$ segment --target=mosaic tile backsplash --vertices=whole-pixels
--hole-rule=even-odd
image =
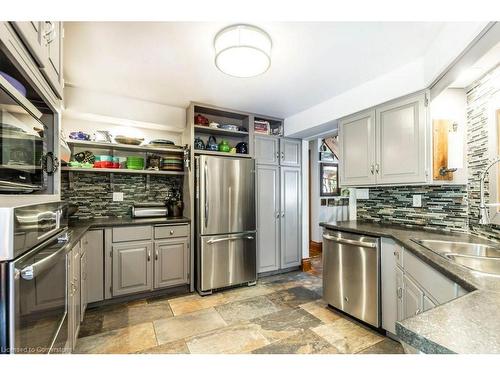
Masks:
[[[498,85],[500,74],[500,64],[471,85],[467,90],[467,128],[468,180],[469,220],[472,231],[482,236],[494,238],[500,240],[500,226],[496,225],[478,225],[479,203],[480,196],[479,191],[479,173],[487,167],[489,154],[488,151],[488,134],[489,110],[491,98],[500,91],[500,85]],[[488,181],[486,180],[485,186],[486,200],[488,203]]]
[[[182,198],[182,176],[170,176],[166,175],[158,176],[151,175],[148,188],[146,175],[115,174],[111,183],[110,174],[100,173],[73,173],[71,185],[69,179],[69,173],[61,173],[62,200],[78,206],[80,210],[71,218],[86,219],[104,217],[125,217],[131,215],[131,207],[134,202],[164,202],[166,198]],[[112,198],[113,192],[124,192],[124,198],[123,202],[114,202]]]
[[[466,231],[468,227],[467,196],[466,186],[448,185],[441,186],[401,186],[369,188],[369,200],[357,200],[357,219],[405,224],[420,226],[424,228],[430,228],[451,229],[461,231]],[[422,195],[422,207],[418,208],[412,207],[414,193]]]

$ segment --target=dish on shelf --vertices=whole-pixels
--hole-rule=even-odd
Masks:
[[[184,166],[184,163],[183,156],[176,154],[167,154],[166,156],[161,159],[160,168],[161,170],[166,171],[182,171]]]
[[[74,159],[78,162],[83,163],[94,163],[95,161],[95,157],[93,153],[89,151],[84,151],[82,152],[77,153],[74,155]]]
[[[111,143],[112,139],[111,134],[109,131],[105,130],[98,130],[94,132],[94,141],[97,142],[107,143]]]
[[[6,79],[22,96],[26,97],[27,93],[27,91],[24,85],[22,84],[17,80],[6,73],[2,71],[0,71],[0,75]]]
[[[196,114],[194,118],[194,122],[196,125],[200,125],[207,126],[209,123],[209,119],[204,116],[200,114]]]
[[[122,144],[133,145],[139,146],[144,140],[143,138],[127,137],[128,136],[118,135],[116,136],[115,137],[115,142]]]
[[[69,137],[71,139],[85,141],[90,141],[90,135],[81,131],[73,131],[75,132],[70,132]]]
[[[228,124],[222,124],[218,126],[220,127],[218,128],[225,130],[235,131],[239,131],[240,127],[238,125]]]
[[[169,140],[163,139],[153,139],[155,140],[151,140],[148,145],[153,146],[159,146],[174,145],[174,142]]]
[[[127,169],[140,170],[144,169],[144,158],[141,157],[129,156],[127,159],[126,163]]]

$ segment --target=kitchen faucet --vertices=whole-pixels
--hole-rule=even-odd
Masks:
[[[484,189],[484,182],[486,175],[491,167],[495,165],[500,162],[500,156],[496,156],[494,160],[488,164],[485,170],[480,173],[480,194],[479,217],[479,225],[486,225],[490,223],[490,219],[489,214],[488,207],[493,206],[499,206],[500,203],[494,203],[486,204],[484,194],[485,194]]]

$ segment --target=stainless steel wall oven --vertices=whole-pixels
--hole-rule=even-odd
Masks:
[[[67,256],[69,241],[65,206],[60,202],[9,209],[0,209],[0,225],[10,230],[0,244],[0,353],[60,353],[65,351],[68,335],[67,298],[66,288],[67,282]]]

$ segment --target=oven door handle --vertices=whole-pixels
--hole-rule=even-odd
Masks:
[[[24,268],[20,270],[21,277],[25,280],[31,280],[35,278],[42,273],[57,263],[60,257],[65,254],[70,244],[68,243],[63,246],[58,250],[45,258],[36,262],[31,265]]]
[[[342,244],[368,248],[376,248],[378,244],[374,243],[370,243],[366,242],[347,239],[340,238],[331,236],[326,234],[323,234],[323,238],[330,241]]]

